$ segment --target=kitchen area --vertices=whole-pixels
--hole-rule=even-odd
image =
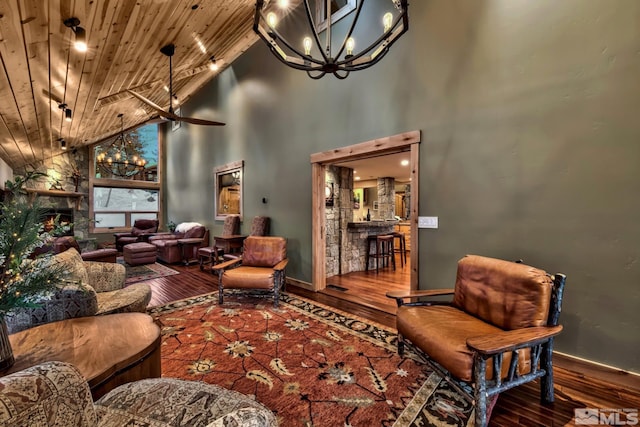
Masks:
[[[375,259],[369,259],[369,269],[366,264],[370,236],[399,232],[404,234],[407,250],[411,249],[409,215],[411,188],[409,178],[402,179],[401,152],[392,159],[387,156],[383,161],[387,164],[397,165],[398,172],[380,167],[367,172],[360,168],[362,161],[356,169],[350,165],[332,165],[327,167],[325,175],[325,196],[326,244],[326,274],[328,278],[358,272],[375,270]],[[400,239],[394,239],[394,247],[399,250]],[[391,176],[375,176],[375,173],[386,173]],[[401,264],[397,263],[397,268],[401,268]],[[364,171],[367,175],[361,176]]]

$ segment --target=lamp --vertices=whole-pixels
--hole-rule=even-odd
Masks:
[[[70,122],[72,121],[72,110],[67,107],[67,104],[63,103],[59,103],[61,104],[58,104],[58,108],[62,110],[64,114],[65,121]]]
[[[83,52],[87,51],[86,37],[86,33],[85,29],[79,26],[80,21],[77,17],[73,17],[67,19],[63,21],[65,26],[70,27],[75,34],[75,39],[74,46],[78,51]]]
[[[352,36],[365,0],[358,0],[353,19],[338,51],[334,51],[332,44],[331,25],[331,0],[324,0],[326,4],[326,18],[325,41],[324,46],[320,40],[318,25],[312,16],[308,0],[303,1],[311,36],[305,34],[298,47],[286,40],[277,29],[278,23],[278,14],[271,9],[265,16],[266,9],[265,0],[257,0],[253,29],[268,46],[276,58],[285,64],[293,68],[306,71],[311,79],[320,79],[329,72],[340,79],[346,78],[350,72],[368,68],[380,61],[388,52],[392,44],[408,30],[408,0],[390,0],[395,7],[397,13],[388,12],[383,16],[381,24],[382,35],[355,54],[356,40]],[[278,1],[281,11],[287,2]],[[313,48],[315,41],[315,52]]]
[[[146,162],[147,161],[138,155],[137,150],[130,141],[125,136],[123,120],[123,115],[121,112],[118,116],[121,122],[121,132],[110,145],[97,153],[96,158],[96,163],[99,169],[108,176],[113,175],[125,178],[130,178],[144,171]]]
[[[63,151],[65,151],[67,149],[66,142],[64,139],[60,138],[58,141],[60,142],[60,146]]]
[[[220,68],[219,67],[215,58],[215,56],[211,56],[209,66],[210,70],[215,71],[216,71]]]

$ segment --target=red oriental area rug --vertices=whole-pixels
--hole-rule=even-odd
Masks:
[[[397,355],[394,330],[302,298],[285,294],[281,296],[280,308],[274,309],[270,299],[237,295],[226,299],[223,307],[217,306],[217,294],[210,294],[150,309],[150,313],[162,327],[162,376],[209,382],[252,396],[276,413],[281,426],[293,426],[466,426],[469,419],[473,420],[472,406],[416,358],[401,358]]]

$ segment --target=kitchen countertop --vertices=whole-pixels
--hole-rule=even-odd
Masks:
[[[347,229],[359,229],[377,227],[384,227],[395,226],[399,222],[396,220],[385,221],[383,220],[374,220],[370,221],[359,221],[351,222],[347,223]]]

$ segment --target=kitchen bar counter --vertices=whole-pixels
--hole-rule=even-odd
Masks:
[[[371,221],[363,221],[351,222],[347,223],[347,229],[350,231],[354,231],[358,232],[363,230],[372,229],[378,232],[387,232],[385,230],[393,231],[393,227],[399,222],[396,220],[387,221],[379,220],[373,220]],[[378,229],[385,229],[383,230],[377,230]]]
[[[368,236],[373,235],[388,234],[394,232],[398,221],[394,220],[392,221],[372,220],[374,221],[360,221],[347,223],[347,232],[346,239],[343,243],[341,262],[341,274],[345,274],[354,271],[362,271],[366,270],[365,259],[366,261],[366,253],[368,249]]]

